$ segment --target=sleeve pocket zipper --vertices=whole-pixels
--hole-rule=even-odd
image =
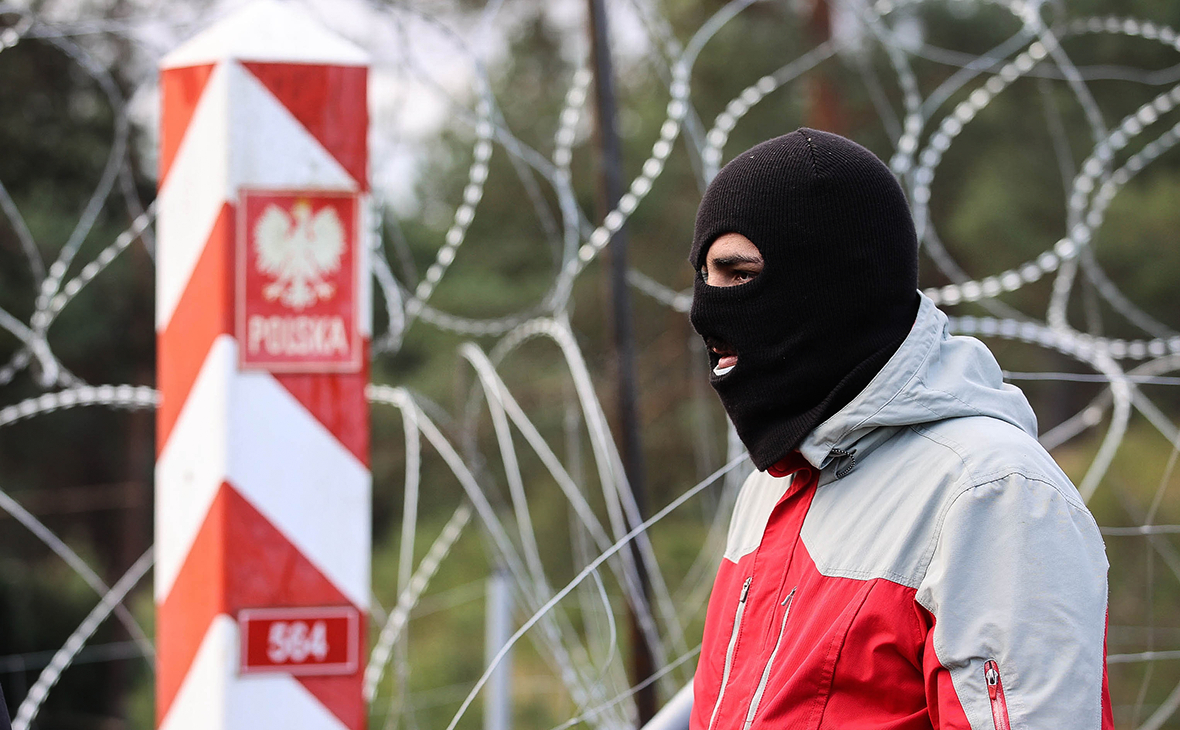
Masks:
[[[729,678],[732,667],[733,656],[752,580],[752,575],[745,580],[742,588],[727,649],[721,684],[715,704],[711,714],[708,730],[713,729]]]
[[[989,660],[984,663],[983,671],[989,698],[995,730],[1011,730],[1005,694],[997,662],[993,660]]]

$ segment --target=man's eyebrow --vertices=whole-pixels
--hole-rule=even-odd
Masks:
[[[713,264],[729,266],[730,265],[741,264],[764,265],[763,259],[758,256],[751,256],[738,254],[716,257],[710,260]]]

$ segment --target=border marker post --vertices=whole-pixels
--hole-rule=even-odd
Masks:
[[[259,0],[229,15],[166,56],[161,66],[161,122],[157,282],[158,388],[156,492],[157,726],[168,730],[284,727],[363,730],[368,712],[361,693],[366,620],[370,590],[370,502],[369,415],[364,390],[369,378],[370,280],[367,240],[367,55],[327,30],[300,8],[273,0]]]

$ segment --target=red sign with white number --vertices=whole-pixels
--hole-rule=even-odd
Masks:
[[[358,669],[359,635],[359,612],[353,606],[342,607],[245,609],[239,612],[238,619],[241,643],[241,672],[279,672],[304,675],[352,674]]]
[[[236,325],[240,365],[245,369],[260,369],[278,372],[356,372],[361,366],[361,343],[358,328],[358,195],[348,192],[248,190],[241,190],[238,214]]]

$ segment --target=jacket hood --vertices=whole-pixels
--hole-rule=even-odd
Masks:
[[[855,450],[855,458],[860,458],[900,428],[966,416],[987,416],[1008,422],[1035,438],[1037,434],[1036,416],[1024,395],[1017,387],[1003,382],[1002,372],[995,358],[982,342],[972,337],[953,336],[948,332],[948,319],[927,296],[921,295],[919,309],[912,329],[899,348],[867,386],[843,408],[815,428],[800,444],[799,451],[813,466],[822,469]]]

